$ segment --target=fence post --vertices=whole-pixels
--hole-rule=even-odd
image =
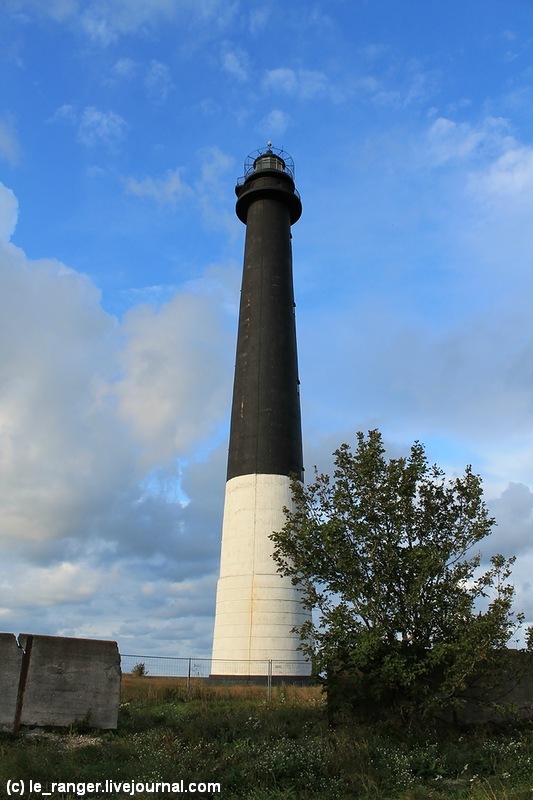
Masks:
[[[189,656],[188,661],[187,684],[187,694],[190,695],[190,690],[191,670],[191,659]]]
[[[271,701],[272,697],[272,659],[268,659],[268,674],[267,689],[267,693],[268,701]]]

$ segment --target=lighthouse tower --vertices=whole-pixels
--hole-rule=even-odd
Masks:
[[[291,507],[290,477],[303,478],[303,463],[291,247],[291,227],[301,216],[302,204],[294,183],[293,161],[284,151],[274,150],[269,142],[266,149],[256,151],[245,161],[245,175],[236,185],[236,214],[246,226],[244,262],[241,295],[222,538],[220,573],[217,590],[212,674],[241,675],[265,675],[268,661],[274,664],[274,672],[281,675],[304,676],[310,674],[310,666],[298,649],[299,636],[291,630],[309,620],[310,612],[302,606],[299,590],[277,572],[270,535],[285,525],[283,507]]]

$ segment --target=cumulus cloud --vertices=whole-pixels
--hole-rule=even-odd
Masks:
[[[344,440],[353,442],[355,431],[378,426],[389,439],[405,447],[417,438],[426,444],[430,460],[436,460],[451,476],[469,463],[483,476],[489,506],[499,525],[483,546],[484,557],[497,552],[518,556],[512,575],[517,589],[517,607],[533,620],[530,571],[533,560],[532,472],[533,356],[533,275],[531,271],[533,188],[531,147],[512,138],[507,122],[488,118],[468,126],[447,119],[432,127],[430,144],[426,132],[417,137],[416,146],[401,159],[394,154],[396,206],[377,223],[347,201],[346,216],[336,222],[340,237],[361,214],[372,226],[372,249],[358,252],[359,239],[351,233],[337,246],[354,247],[353,262],[360,276],[347,298],[349,281],[339,280],[342,290],[320,284],[329,293],[327,303],[299,314],[300,368],[304,424],[309,442],[318,430],[336,446]],[[432,205],[415,216],[400,217],[413,227],[413,236],[405,250],[397,248],[391,218],[409,208],[409,192],[398,191],[398,184],[411,182],[423,193],[426,180],[431,186]],[[385,193],[377,157],[378,174],[371,176],[379,187],[379,201]],[[306,459],[308,471],[316,454],[308,445]],[[439,239],[430,238],[427,251],[423,241],[438,228]],[[378,203],[370,204],[375,218]]]
[[[3,505],[3,537],[19,543],[31,541],[42,542],[81,533],[77,525],[99,496],[101,487],[107,484],[110,491],[115,484],[114,468],[107,460],[107,446],[112,443],[121,469],[127,468],[127,455],[121,442],[120,428],[109,409],[102,386],[113,376],[113,366],[109,345],[114,341],[115,327],[113,320],[99,308],[99,293],[87,277],[72,272],[56,261],[28,262],[20,250],[4,247],[1,253],[2,311],[0,357],[3,388],[0,393],[0,408],[2,451],[0,491]]]
[[[12,233],[16,219],[17,201],[10,190],[0,185],[0,330],[0,551],[0,584],[4,592],[0,611],[5,629],[79,635],[125,637],[138,626],[145,607],[151,607],[150,633],[165,646],[179,626],[174,616],[192,613],[194,590],[184,592],[182,581],[200,579],[197,595],[210,591],[197,606],[201,613],[194,627],[199,638],[192,650],[198,652],[199,642],[207,642],[211,634],[215,576],[218,559],[225,448],[217,447],[229,404],[227,306],[216,282],[197,283],[155,307],[148,304],[130,311],[122,324],[102,309],[99,291],[89,278],[52,259],[31,260],[6,238]],[[217,478],[221,489],[213,494],[212,487]],[[140,585],[154,588],[139,593]]]
[[[226,360],[220,358],[220,316],[213,313],[213,299],[192,293],[181,292],[159,310],[144,305],[127,312],[123,327],[128,342],[122,357],[125,375],[117,387],[121,415],[132,427],[136,438],[144,442],[149,463],[168,460],[175,453],[189,454],[196,443],[214,432],[223,414],[227,401],[225,374],[228,368]],[[213,393],[212,386],[219,386],[219,392]]]

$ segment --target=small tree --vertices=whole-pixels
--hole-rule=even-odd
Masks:
[[[355,453],[344,443],[336,452],[333,479],[315,472],[315,481],[308,486],[293,481],[294,510],[286,510],[287,521],[282,531],[272,535],[278,569],[303,589],[305,605],[318,610],[320,621],[306,623],[300,630],[302,649],[314,659],[318,671],[350,674],[357,699],[385,704],[401,702],[404,707],[422,713],[452,701],[497,649],[505,647],[523,617],[511,611],[515,588],[507,582],[514,559],[492,556],[489,569],[479,575],[480,555],[473,548],[491,533],[494,523],[482,498],[481,479],[467,466],[464,476],[447,481],[442,470],[428,464],[423,445],[416,441],[407,458],[385,459],[382,435],[375,429],[366,437],[360,432]]]

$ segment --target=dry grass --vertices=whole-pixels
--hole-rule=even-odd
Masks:
[[[191,679],[189,687],[186,678],[147,676],[139,677],[123,673],[121,685],[121,703],[139,700],[150,702],[159,702],[169,700],[247,700],[262,701],[268,699],[268,687],[264,685],[217,685],[207,679],[198,678]],[[301,704],[323,702],[324,696],[321,686],[301,686],[281,685],[272,687],[272,699]]]

